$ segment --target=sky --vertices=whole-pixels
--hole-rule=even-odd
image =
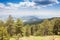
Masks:
[[[50,17],[60,17],[60,0],[0,0],[0,16],[4,15],[8,15],[19,16],[32,16],[30,15],[34,16],[47,17],[47,18]]]

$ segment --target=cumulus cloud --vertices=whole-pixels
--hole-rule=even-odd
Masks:
[[[26,8],[30,8],[28,7],[35,8],[39,8],[44,7],[51,6],[55,4],[58,4],[60,2],[57,0],[32,0],[32,2],[31,2],[28,0],[24,0],[24,2],[21,2],[17,4],[13,3],[7,3],[8,6],[7,6],[2,3],[0,3],[0,8],[9,9],[13,9]]]
[[[43,7],[52,6],[55,4],[59,4],[59,1],[57,0],[33,0],[33,1],[35,4],[35,6]]]
[[[6,6],[4,4],[0,3],[0,8],[4,8]]]
[[[13,3],[7,3],[8,6],[7,6],[2,3],[0,3],[0,8],[9,9],[16,9],[23,8],[34,7],[35,3],[33,2],[21,2],[17,4]]]

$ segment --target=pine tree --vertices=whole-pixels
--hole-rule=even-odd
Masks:
[[[10,14],[5,24],[6,27],[8,32],[10,35],[10,36],[14,36],[12,35],[15,34],[14,30],[12,29],[16,28],[14,26],[14,21],[12,16]]]
[[[22,27],[23,29],[23,24],[22,20],[21,20],[18,18],[15,24],[16,26],[16,34],[20,34],[18,35],[23,36],[22,32],[23,33]]]

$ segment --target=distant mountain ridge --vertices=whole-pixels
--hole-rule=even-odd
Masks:
[[[19,19],[23,20],[24,23],[29,24],[33,23],[37,23],[43,20],[44,19],[41,19],[36,16],[21,16],[23,17],[19,16],[20,17],[16,16],[13,16],[13,19],[16,20],[17,18],[21,18]],[[0,16],[0,19],[5,21],[6,19],[7,21],[8,16],[4,15],[6,16],[2,15],[4,16]]]
[[[22,17],[22,19],[25,24],[29,24],[41,22],[43,19],[39,19],[38,17],[34,16],[24,16],[26,17]]]
[[[24,21],[22,22],[25,24],[32,24],[39,23],[46,19],[51,20],[55,18],[60,18],[60,17],[56,17],[48,18],[39,18],[39,16],[13,16],[14,21],[15,20],[18,18],[19,18]],[[3,15],[3,17],[1,14],[0,19],[4,21],[7,20],[8,16],[7,15]]]

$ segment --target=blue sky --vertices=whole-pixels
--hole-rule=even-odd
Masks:
[[[43,17],[60,17],[60,0],[0,0],[0,15],[7,15],[20,16],[26,16],[33,15]]]

